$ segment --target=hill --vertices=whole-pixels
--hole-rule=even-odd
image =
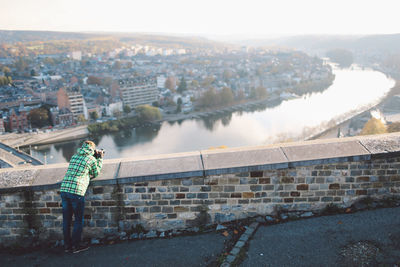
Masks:
[[[383,34],[381,35],[368,35],[364,36],[360,35],[304,35],[284,37],[269,39],[254,39],[241,41],[240,43],[245,45],[260,46],[278,46],[302,50],[310,53],[324,56],[327,51],[329,50],[341,48],[342,49],[347,49],[355,53],[360,52],[374,53],[378,52],[386,54],[395,53],[400,53],[400,34]]]
[[[34,55],[66,53],[77,50],[94,53],[100,53],[124,46],[141,45],[149,45],[175,49],[180,48],[191,49],[195,50],[202,49],[221,49],[227,46],[223,43],[209,40],[205,38],[189,36],[176,36],[156,34],[126,33],[107,33],[103,32],[97,33],[51,32],[53,31],[14,31],[0,30],[0,57],[13,57]]]
[[[42,41],[67,40],[82,40],[96,37],[99,35],[82,33],[64,32],[42,31],[20,31],[0,30],[0,44],[15,44],[19,42],[21,43],[30,42]]]

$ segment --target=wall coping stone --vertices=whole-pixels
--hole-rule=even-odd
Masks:
[[[100,175],[92,181],[92,185],[118,184],[179,178],[199,177],[224,174],[288,168],[298,166],[304,166],[351,161],[368,160],[372,158],[394,156],[400,154],[400,133],[378,135],[361,136],[337,139],[327,139],[260,146],[197,151],[193,152],[146,156],[127,158],[104,160],[103,169]],[[42,190],[58,188],[68,166],[68,162],[61,164],[51,164],[47,165],[0,169],[0,192],[12,192],[26,190]]]

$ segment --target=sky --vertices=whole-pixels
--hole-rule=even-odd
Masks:
[[[38,30],[86,32],[91,31],[134,32],[201,35],[240,36],[246,37],[315,34],[381,34],[400,33],[400,20],[399,11],[400,1],[395,0],[263,0],[115,0],[0,0],[1,13],[0,20],[0,30]]]

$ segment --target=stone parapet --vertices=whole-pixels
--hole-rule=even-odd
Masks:
[[[105,160],[101,175],[93,180],[86,195],[85,224],[85,236],[90,237],[100,237],[124,231],[129,232],[139,224],[148,230],[164,231],[174,229],[181,229],[231,221],[261,215],[270,215],[283,210],[290,212],[319,210],[331,204],[346,208],[360,198],[367,197],[382,198],[398,195],[400,188],[400,134],[385,135],[283,144],[279,145],[216,150],[112,160]],[[68,165],[63,164],[50,165],[0,170],[0,243],[4,245],[13,243],[21,239],[40,240],[62,239],[62,218],[61,201],[58,188]]]

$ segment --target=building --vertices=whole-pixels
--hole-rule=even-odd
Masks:
[[[0,134],[5,132],[4,122],[3,118],[0,118]]]
[[[69,126],[74,124],[74,115],[68,108],[64,108],[60,109],[57,107],[56,108],[52,108],[50,109],[51,113],[51,117],[53,125],[56,125]]]
[[[163,75],[159,75],[161,76],[157,76],[157,88],[161,89],[165,88],[166,77]]]
[[[11,131],[22,131],[26,129],[28,129],[28,113],[26,109],[25,109],[22,104],[19,108],[12,108],[9,113],[7,125],[7,128]]]
[[[113,116],[114,114],[118,112],[122,112],[123,110],[123,102],[119,101],[112,103],[105,107],[105,115],[109,116]]]
[[[136,77],[138,78],[123,79],[119,81],[120,90],[122,91],[122,96],[123,104],[129,106],[133,108],[140,105],[151,104],[158,100],[159,95],[159,91],[157,88],[157,82],[155,78],[151,77]]]
[[[87,110],[83,96],[79,91],[75,90],[66,90],[62,88],[61,87],[57,93],[57,102],[59,110],[66,109],[70,110],[74,116],[75,120],[77,120],[80,115],[83,115],[85,119],[88,119],[88,114]]]
[[[87,109],[90,119],[93,119],[93,116],[96,116],[96,115],[91,115],[93,114],[91,113],[95,113],[97,114],[97,119],[102,117],[102,108],[98,105],[91,103],[93,104],[88,104]]]
[[[74,51],[71,53],[71,57],[73,60],[77,60],[80,61],[82,58],[82,52],[80,51]]]

